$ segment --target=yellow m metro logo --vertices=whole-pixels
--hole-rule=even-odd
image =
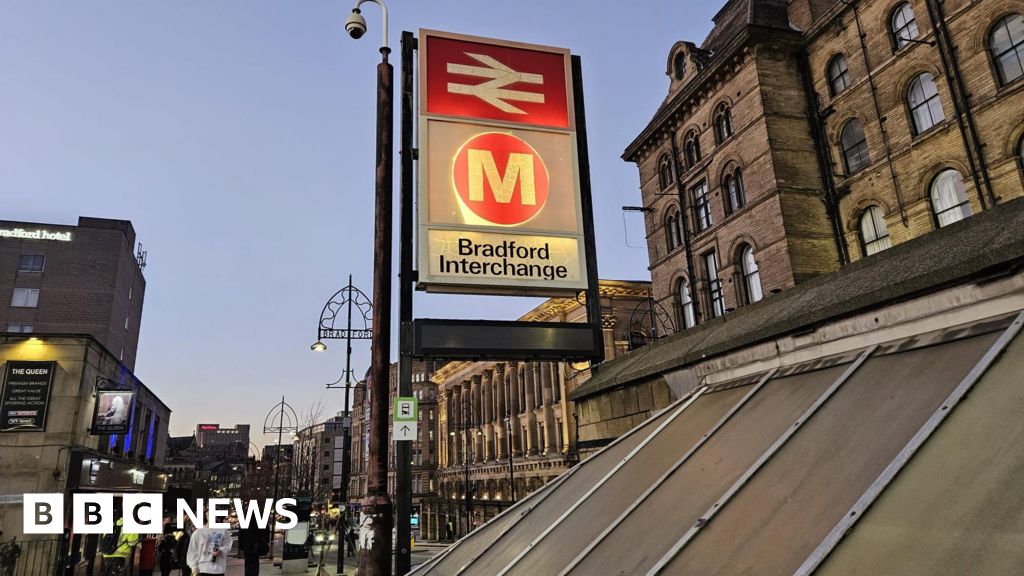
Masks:
[[[469,200],[479,202],[484,202],[484,176],[486,178],[496,202],[503,204],[510,204],[517,178],[520,182],[520,204],[531,206],[536,205],[536,194],[534,170],[534,155],[525,153],[510,152],[504,174],[500,176],[492,150],[468,149],[468,160]]]

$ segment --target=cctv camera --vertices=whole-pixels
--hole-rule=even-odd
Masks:
[[[347,19],[345,26],[346,30],[353,39],[359,39],[366,33],[366,21],[361,15],[358,9],[354,9]]]

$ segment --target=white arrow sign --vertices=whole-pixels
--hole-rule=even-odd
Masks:
[[[394,421],[393,426],[393,439],[396,441],[416,441],[418,429],[416,421]]]
[[[486,67],[449,63],[446,70],[450,73],[492,79],[475,85],[461,84],[448,82],[447,89],[450,93],[476,96],[506,113],[526,114],[526,112],[510,104],[506,100],[536,103],[544,103],[544,94],[526,91],[505,89],[505,86],[516,83],[543,84],[543,76],[535,73],[518,72],[489,56],[467,52],[466,55],[485,65]]]

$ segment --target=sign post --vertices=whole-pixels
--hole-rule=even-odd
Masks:
[[[396,442],[409,441],[414,441],[417,439],[418,427],[418,405],[416,397],[396,397],[393,415],[393,437]]]
[[[401,98],[399,357],[398,396],[412,395],[412,360],[540,360],[601,362],[604,356],[580,61],[566,49],[422,30],[418,39],[410,32],[402,33]],[[413,285],[426,292],[584,298],[588,318],[585,324],[413,318]],[[409,442],[396,442],[396,573],[408,573],[410,561],[408,546],[412,504]],[[419,63],[419,111],[416,115],[414,61]],[[414,159],[419,160],[418,188],[414,187]],[[411,432],[400,429],[396,417],[395,440]]]

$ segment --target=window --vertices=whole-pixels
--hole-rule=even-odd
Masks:
[[[716,140],[719,144],[733,134],[730,109],[726,103],[721,103],[716,109],[714,116],[714,125]]]
[[[704,231],[712,225],[712,219],[708,195],[708,187],[706,182],[702,182],[691,189],[694,205],[695,220],[698,231]]]
[[[971,216],[971,211],[962,177],[959,172],[953,169],[947,169],[939,174],[932,183],[930,194],[933,209],[938,227],[943,227]]]
[[[34,308],[38,306],[39,289],[21,288],[14,288],[11,304],[12,307],[23,307]]]
[[[23,254],[19,256],[18,267],[18,272],[42,272],[44,264],[44,256],[40,255],[31,255]]]
[[[847,62],[844,55],[837,53],[829,62],[827,69],[827,73],[830,90],[832,96],[836,96],[845,90],[851,83]]]
[[[891,20],[891,28],[896,48],[899,49],[911,43],[910,40],[917,38],[919,31],[913,11],[909,3],[906,2],[899,5],[894,11]]]
[[[730,214],[741,208],[745,205],[745,194],[741,169],[736,169],[733,173],[727,174],[723,182],[723,186],[726,192],[726,213]]]
[[[1024,76],[1024,15],[1016,13],[1000,19],[993,28],[989,40],[991,54],[999,75],[999,79],[1002,84],[1006,84]]]
[[[759,275],[759,267],[754,257],[753,248],[748,245],[741,250],[740,259],[741,272],[743,277],[746,302],[750,304],[758,301],[764,298]]]
[[[945,119],[944,114],[933,76],[929,73],[922,73],[916,77],[910,86],[908,94],[908,104],[910,108],[914,132],[919,135]]]
[[[7,324],[7,332],[12,333],[33,333],[33,325],[29,324]]]
[[[672,173],[670,161],[668,155],[663,155],[659,161],[659,181],[660,189],[663,190],[667,189],[672,183]]]
[[[686,134],[684,141],[684,153],[686,160],[687,168],[692,168],[701,161],[701,152],[700,148],[699,135],[696,130],[692,130]]]
[[[674,208],[666,218],[665,223],[666,240],[668,251],[671,252],[682,244],[682,238],[680,220],[680,215]]]
[[[870,256],[891,247],[891,242],[885,221],[883,213],[881,208],[877,206],[870,206],[862,214],[860,220],[860,233],[863,252],[865,256]]]
[[[725,310],[723,289],[718,274],[718,262],[716,253],[712,251],[703,256],[705,274],[708,280],[708,300],[712,318],[724,315]]]
[[[674,56],[673,63],[673,75],[676,80],[680,80],[684,78],[686,71],[686,62],[685,53],[679,52]]]
[[[695,311],[694,306],[687,283],[685,279],[680,279],[677,284],[677,291],[676,291],[680,313],[681,324],[683,329],[691,328],[696,325]]]
[[[869,152],[863,128],[859,120],[851,119],[843,127],[840,139],[844,162],[847,175],[851,175],[866,167],[870,162]]]

